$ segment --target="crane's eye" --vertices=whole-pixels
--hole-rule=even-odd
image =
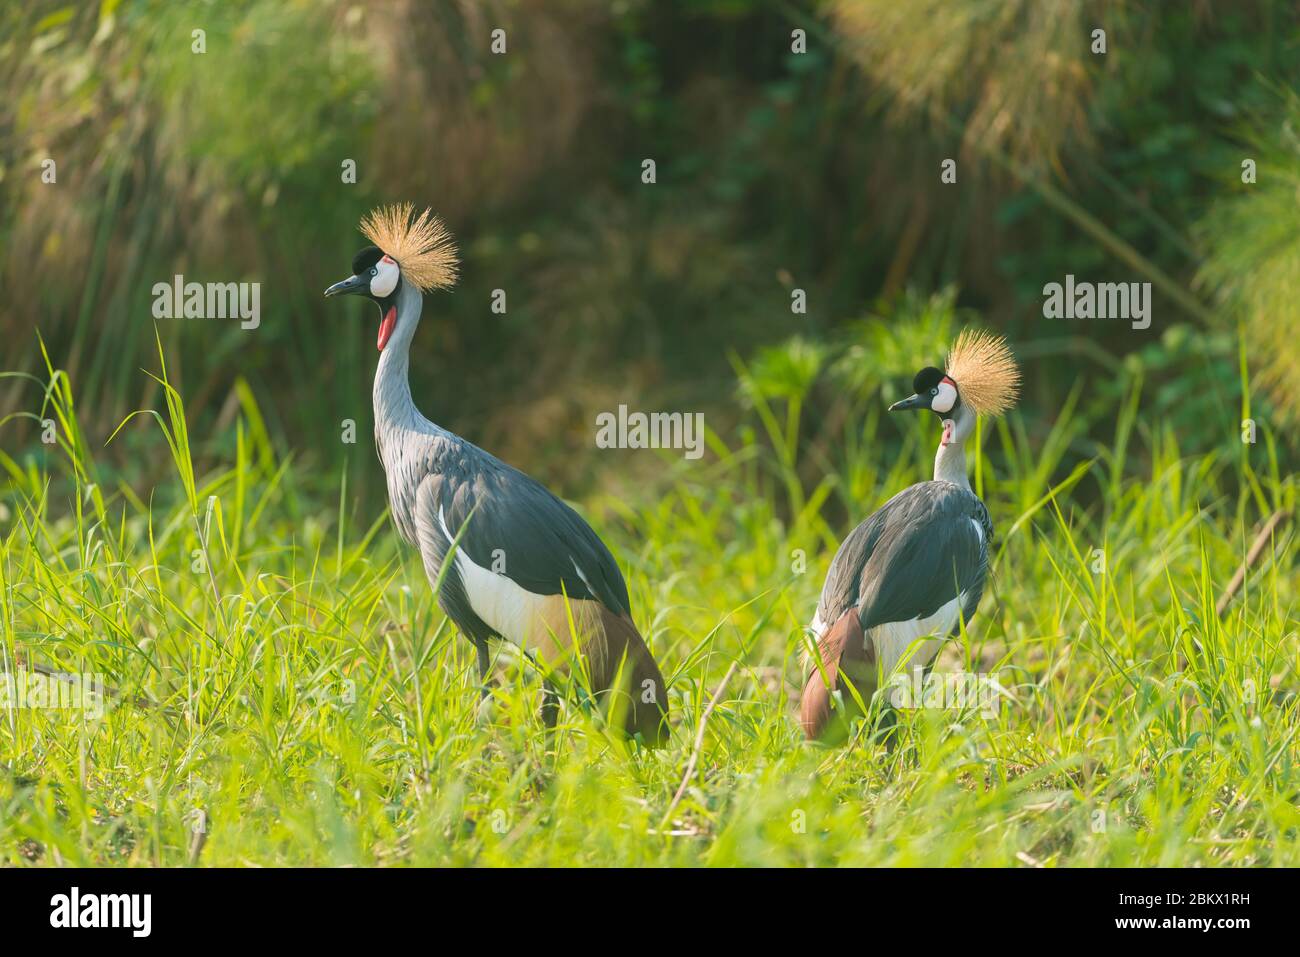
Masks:
[[[938,393],[937,387],[930,389],[930,394],[933,396],[937,396],[937,391]]]
[[[377,276],[377,267],[372,267],[369,272],[370,276]]]

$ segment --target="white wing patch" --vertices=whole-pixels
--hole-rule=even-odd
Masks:
[[[976,518],[971,518],[970,520],[974,526],[981,544],[984,542],[984,529]]]
[[[934,659],[943,643],[956,625],[967,596],[963,590],[958,596],[939,608],[933,615],[908,621],[884,623],[870,630],[865,637],[873,644],[886,682],[905,657],[909,668],[923,667]],[[914,646],[918,639],[927,639]]]
[[[451,533],[446,523],[443,507],[439,503],[438,516],[439,526],[448,540],[448,542],[452,542],[455,540],[455,536]]]
[[[495,632],[520,647],[526,646],[533,624],[541,619],[546,597],[527,590],[505,575],[494,572],[475,563],[463,549],[456,547],[455,560],[467,598],[475,614]],[[450,543],[456,538],[448,529],[441,504],[439,505],[438,518],[440,527]]]
[[[590,595],[594,596],[597,594],[587,577],[579,566],[574,558],[570,556],[571,562],[580,579],[586,587]]]

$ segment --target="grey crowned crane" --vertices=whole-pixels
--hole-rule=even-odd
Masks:
[[[453,285],[457,269],[456,249],[443,224],[426,209],[415,219],[411,203],[377,209],[362,219],[361,231],[371,243],[354,256],[350,277],[327,288],[325,296],[360,295],[376,303],[381,319],[378,334],[379,359],[373,387],[376,447],[385,472],[392,515],[401,538],[418,549],[441,608],[475,647],[484,696],[490,666],[489,639],[507,639],[539,662],[545,675],[582,668],[597,696],[626,732],[656,747],[667,738],[668,701],[663,676],[632,620],[628,589],[615,559],[591,527],[572,509],[535,480],[425,418],[413,403],[408,376],[409,349],[421,316],[424,293]],[[553,726],[558,702],[548,680],[544,690],[543,719]]]
[[[974,431],[978,415],[1000,416],[1015,404],[1021,374],[1003,338],[967,330],[959,336],[947,358],[946,371],[927,366],[914,376],[913,395],[890,406],[889,411],[930,409],[942,422],[942,433],[935,459],[934,478],[902,490],[853,530],[833,558],[810,629],[815,637],[817,660],[807,655],[800,723],[808,739],[829,737],[833,727],[842,730],[845,723],[833,721],[838,710],[842,719],[855,710],[855,702],[841,680],[847,677],[865,704],[883,680],[889,683],[898,667],[924,668],[934,659],[943,641],[960,632],[960,621],[970,621],[977,609],[987,577],[993,528],[985,504],[972,492],[966,472],[965,443]]]

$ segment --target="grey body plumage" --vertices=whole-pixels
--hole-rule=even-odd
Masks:
[[[373,246],[354,257],[354,276],[329,288],[326,294],[363,293],[380,307],[379,359],[373,390],[376,451],[384,468],[392,518],[401,538],[419,550],[427,578],[437,589],[438,604],[477,649],[480,673],[487,680],[489,639],[505,638],[539,661],[548,675],[566,671],[577,656],[593,689],[619,717],[626,731],[653,745],[666,740],[668,704],[664,679],[632,620],[628,588],[612,553],[579,514],[532,478],[421,415],[412,398],[409,381],[409,349],[422,312],[423,291],[398,274],[398,263]],[[405,242],[400,213],[381,222],[396,245]],[[549,725],[555,720],[556,699],[549,687],[543,712]],[[445,235],[437,222],[425,226],[432,234]],[[435,263],[425,263],[426,274],[434,274]]]
[[[832,560],[810,629],[818,640],[815,656],[810,655],[801,702],[801,723],[808,738],[822,737],[849,699],[837,693],[845,676],[865,701],[883,678],[888,682],[901,667],[926,668],[934,660],[942,641],[958,633],[977,611],[988,578],[993,528],[987,508],[971,489],[966,475],[964,445],[975,429],[978,410],[973,402],[963,402],[958,381],[936,368],[926,368],[914,377],[914,395],[891,406],[890,410],[931,410],[942,420],[943,434],[935,459],[933,480],[916,484],[896,494],[848,535]],[[1008,409],[1018,387],[1018,372],[1003,341],[977,334],[959,339],[948,366],[962,369],[977,401],[992,412]]]
[[[882,624],[929,618],[953,599],[962,596],[962,614],[967,620],[975,614],[985,585],[993,530],[986,507],[970,490],[944,480],[918,483],[898,493],[846,537],[831,563],[818,606],[817,617],[821,622],[834,622],[850,609],[855,609],[863,631]]]
[[[588,524],[569,506],[529,476],[422,416],[411,399],[408,380],[409,343],[422,306],[422,296],[407,286],[398,299],[398,328],[381,355],[374,386],[375,442],[384,469],[393,519],[402,539],[421,550],[431,582],[442,578],[439,600],[444,610],[464,632],[476,639],[496,636],[470,607],[461,573],[454,563],[444,574],[442,567],[454,539],[459,536],[458,548],[479,567],[492,568],[531,593],[599,601],[620,616],[631,614],[627,586],[612,554]]]

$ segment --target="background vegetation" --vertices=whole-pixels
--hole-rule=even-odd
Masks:
[[[102,720],[12,709],[0,717],[0,855],[8,863],[696,863],[1297,864],[1297,541],[1286,520],[1223,617],[1214,608],[1263,520],[1295,508],[1300,348],[1300,24],[1293,4],[1263,0],[1175,4],[1031,0],[394,3],[101,1],[0,4],[0,369],[0,647],[4,664],[107,672],[125,699]],[[679,726],[666,753],[629,755],[573,706],[553,741],[539,733],[535,686],[506,654],[492,708],[479,712],[469,651],[436,609],[416,558],[396,546],[368,439],[374,325],[319,298],[362,242],[354,224],[371,205],[403,198],[434,206],[458,235],[465,265],[458,289],[430,300],[411,363],[417,401],[428,415],[577,499],[628,571],[636,616],[671,680]],[[1010,696],[998,714],[913,712],[893,755],[865,741],[836,753],[802,747],[791,718],[798,653],[827,562],[846,531],[903,485],[928,475],[933,423],[887,419],[882,411],[968,322],[1004,331],[1026,367],[1020,410],[981,432],[975,478],[1001,533],[995,583],[969,636],[943,653],[940,670],[999,671]],[[618,406],[705,411],[711,449],[703,460],[594,448],[594,416]],[[1152,281],[1153,325],[1042,318],[1042,287],[1069,274],[1090,281]],[[179,272],[191,280],[261,282],[261,328],[214,320],[153,320],[151,287]],[[507,29],[508,54],[489,53],[494,28]],[[939,183],[943,159],[958,160],[957,184]],[[357,420],[360,442],[340,442],[342,419]],[[492,289],[507,290],[506,315],[489,311]],[[640,182],[642,159],[657,160],[658,183]],[[791,290],[807,291],[808,313],[791,313]],[[1091,53],[1094,28],[1106,28],[1107,53]],[[56,444],[41,443],[42,419],[56,420]]]

